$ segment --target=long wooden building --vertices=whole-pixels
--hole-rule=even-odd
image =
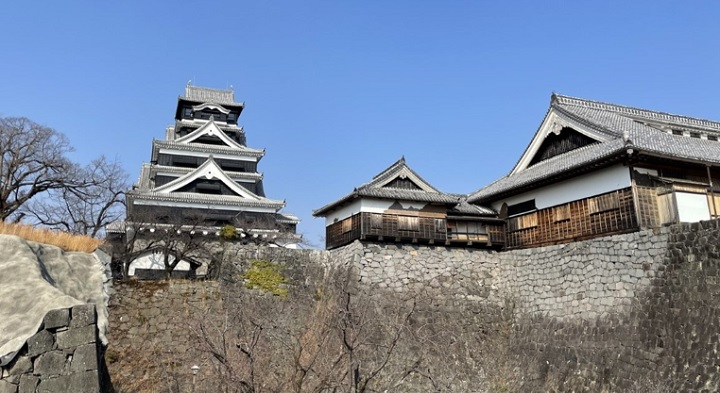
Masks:
[[[400,242],[442,245],[457,245],[465,247],[501,247],[504,242],[504,226],[502,221],[496,218],[496,212],[490,209],[467,203],[464,196],[444,193],[438,190],[422,178],[406,164],[405,159],[402,158],[374,177],[371,181],[356,188],[349,194],[313,212],[315,217],[326,217],[326,248],[335,248],[357,240],[387,242]]]
[[[718,217],[720,170],[720,123],[706,120],[553,94],[550,107],[538,130],[515,166],[509,174],[469,195],[470,203],[490,206],[499,212],[499,217],[506,220],[506,248],[530,247],[585,239],[603,235],[633,231],[678,222],[694,222]]]
[[[443,194],[416,176],[401,160],[349,195],[318,210],[313,214],[326,217],[327,248],[334,248],[353,240],[417,242],[463,246],[483,244],[509,249],[543,246],[656,227],[677,222],[693,222],[718,218],[720,213],[720,123],[713,121],[553,94],[549,108],[537,131],[510,173],[468,195]],[[418,221],[407,221],[407,207],[412,203],[424,203],[417,211]],[[407,223],[413,223],[411,232]]]

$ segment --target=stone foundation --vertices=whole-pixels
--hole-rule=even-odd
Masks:
[[[102,375],[102,346],[98,339],[97,319],[94,305],[86,304],[69,308],[52,310],[45,315],[41,329],[29,339],[12,361],[0,369],[0,393],[48,393],[53,392],[96,393],[101,391],[101,386],[104,385]]]

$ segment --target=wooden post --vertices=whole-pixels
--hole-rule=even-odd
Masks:
[[[718,216],[717,208],[715,198],[713,187],[714,188],[710,170],[710,165],[706,165],[706,169],[709,183],[711,200],[712,200],[712,213],[711,218],[714,218]]]
[[[633,166],[629,165],[628,167],[630,172],[631,182],[631,187],[633,199],[633,203],[637,227],[642,230],[643,228],[639,206],[639,200]],[[624,228],[627,229],[629,228]]]

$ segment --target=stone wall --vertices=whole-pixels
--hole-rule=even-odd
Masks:
[[[99,341],[95,305],[87,304],[63,309],[52,310],[45,315],[41,329],[29,339],[12,361],[7,365],[0,368],[0,393],[45,393],[55,392],[98,393],[105,384],[101,358],[102,346]]]
[[[518,317],[544,316],[566,320],[575,318],[590,319],[617,312],[630,305],[638,294],[648,287],[656,276],[658,267],[663,265],[669,229],[665,228],[655,231],[651,230],[566,244],[529,249],[500,252],[486,250],[395,244],[364,244],[357,242],[331,252],[335,261],[351,264],[358,269],[361,282],[379,288],[400,292],[421,290],[470,301],[480,301],[502,306],[511,302]]]
[[[498,331],[501,346],[490,363],[502,366],[485,369],[486,378],[501,372],[506,385],[495,386],[505,391],[635,391],[639,392],[720,391],[720,230],[716,221],[681,225],[540,248],[499,252],[485,250],[394,244],[354,243],[332,251],[306,251],[226,246],[222,263],[242,272],[242,264],[253,259],[267,259],[286,264],[296,284],[315,280],[331,265],[355,267],[359,282],[368,288],[403,293],[423,293],[427,308],[452,320],[468,321],[466,332],[472,332],[472,325],[499,326],[497,319],[508,318],[508,331]],[[218,282],[172,282],[167,283],[119,284],[111,304],[109,366],[113,378],[123,381],[125,391],[137,391],[139,386],[187,382],[191,363],[210,364],[188,342],[192,341],[183,317],[200,311],[211,314],[223,307]],[[158,351],[172,352],[175,363],[133,369],[132,364],[148,363]],[[128,358],[139,346],[145,350],[147,359]],[[487,313],[496,313],[495,319],[482,317]],[[436,318],[426,313],[429,325]],[[477,364],[489,359],[476,358]]]
[[[191,369],[193,365],[202,366],[197,378],[203,378],[207,373],[208,357],[199,351],[196,345],[194,326],[191,322],[222,315],[222,302],[219,294],[217,281],[200,281],[173,280],[140,282],[115,282],[116,295],[111,298],[108,338],[109,342],[105,359],[115,392],[153,392],[162,391],[183,392],[190,391],[192,378]],[[204,392],[208,390],[198,388],[196,392]]]

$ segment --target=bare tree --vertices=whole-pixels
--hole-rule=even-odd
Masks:
[[[216,229],[204,225],[204,216],[200,215],[184,216],[171,216],[165,215],[166,211],[160,210],[154,213],[146,211],[133,213],[127,220],[117,222],[108,233],[108,240],[111,250],[113,262],[113,267],[116,277],[128,278],[131,263],[148,252],[158,253],[162,259],[165,279],[171,278],[173,272],[182,261],[200,261],[209,262],[211,256],[212,240],[215,236]]]
[[[199,221],[186,221],[163,225],[155,230],[153,240],[155,246],[162,254],[165,271],[165,278],[169,279],[178,264],[184,260],[201,255],[207,244],[207,239],[202,234],[201,220]]]
[[[375,297],[357,293],[348,272],[341,269],[318,287],[312,297],[294,293],[291,299],[258,295],[243,289],[242,285],[232,284],[226,288],[237,288],[238,293],[227,295],[226,311],[220,322],[207,314],[197,321],[195,332],[200,350],[210,355],[215,365],[219,391],[236,392],[360,392],[393,391],[402,381],[404,377],[416,370],[422,361],[421,357],[414,358],[409,367],[390,367],[391,360],[398,353],[399,344],[414,340],[410,328],[410,321],[417,312],[413,296],[385,294]]]
[[[129,187],[127,174],[117,161],[110,161],[103,156],[93,161],[84,168],[75,167],[72,173],[68,173],[68,178],[81,179],[72,183],[77,186],[70,186],[49,190],[47,196],[31,203],[27,209],[27,214],[40,224],[53,228],[73,233],[96,237],[103,234],[106,226],[121,219],[124,214],[124,193]]]
[[[39,194],[50,190],[64,188],[72,185],[73,179],[68,179],[68,173],[74,171],[74,165],[66,158],[66,154],[72,150],[67,137],[51,128],[45,127],[25,118],[0,118],[0,152],[2,156],[0,163],[0,220],[4,221],[15,214],[24,205]],[[22,216],[14,218],[19,220]]]

